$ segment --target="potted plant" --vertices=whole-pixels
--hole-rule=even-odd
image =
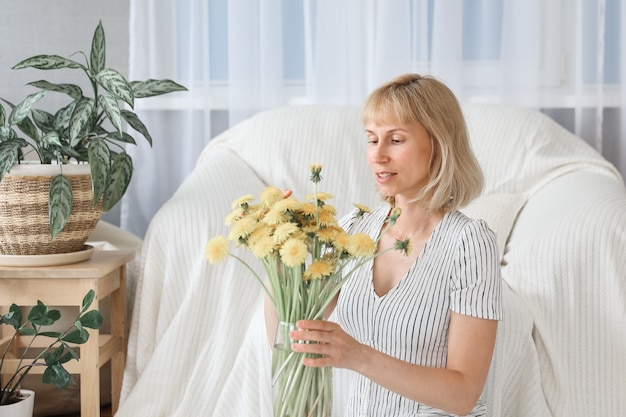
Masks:
[[[56,84],[43,80],[35,81],[27,84],[38,89],[18,104],[13,104],[3,99],[6,109],[0,104],[0,184],[11,174],[11,170],[28,158],[38,160],[41,165],[54,165],[58,172],[50,180],[46,195],[49,233],[51,239],[55,239],[65,228],[71,213],[75,195],[74,184],[69,178],[70,164],[88,164],[89,184],[93,193],[92,204],[97,210],[108,211],[122,198],[131,180],[133,168],[131,157],[125,152],[125,144],[135,144],[134,138],[123,130],[125,123],[143,136],[152,146],[152,138],[145,125],[133,111],[135,100],[187,89],[171,80],[129,81],[117,71],[106,66],[105,55],[105,33],[101,21],[94,32],[89,56],[79,51],[82,59],[76,60],[54,55],[37,55],[17,63],[12,69],[33,68],[43,70],[65,69],[76,70],[85,74],[91,87],[91,95],[86,95],[77,84]],[[63,93],[69,97],[69,103],[53,113],[33,108],[47,93]],[[16,197],[6,199],[16,204]],[[0,212],[6,218],[11,216]]]
[[[51,383],[60,388],[66,388],[72,379],[71,374],[65,369],[64,364],[72,360],[79,360],[79,356],[74,345],[84,344],[89,338],[88,328],[97,330],[102,326],[103,318],[99,311],[94,309],[89,310],[96,293],[91,289],[82,300],[82,306],[74,323],[63,331],[47,331],[46,329],[55,324],[61,317],[60,311],[48,308],[41,300],[28,313],[27,319],[23,321],[22,309],[15,304],[11,305],[8,313],[0,317],[0,324],[15,328],[12,337],[4,339],[0,345],[0,414],[4,406],[20,403],[23,398],[21,386],[22,381],[34,367],[39,366],[45,367],[42,377],[43,383]],[[15,356],[19,338],[26,337],[31,338],[24,349]],[[46,338],[49,340],[42,346],[34,343],[37,338]]]

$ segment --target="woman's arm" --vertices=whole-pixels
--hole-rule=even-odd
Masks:
[[[311,344],[296,343],[291,346],[294,351],[321,354],[321,358],[304,358],[304,364],[308,366],[330,366],[350,369],[360,373],[382,386],[412,400],[459,415],[467,415],[473,408],[481,395],[488,373],[496,340],[497,321],[476,318],[451,312],[447,364],[447,368],[433,368],[411,364],[380,352],[360,343],[343,331],[338,324],[326,321],[299,321],[297,325],[299,330],[291,333],[292,339],[319,342]]]

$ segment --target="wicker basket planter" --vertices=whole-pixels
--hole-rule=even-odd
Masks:
[[[85,243],[101,216],[101,203],[94,207],[89,164],[73,165],[63,165],[63,173],[71,180],[73,191],[73,203],[72,212],[64,230],[52,241],[50,233],[48,207],[50,183],[60,171],[60,167],[56,165],[22,164],[15,166],[0,182],[0,255],[46,255],[84,251]]]

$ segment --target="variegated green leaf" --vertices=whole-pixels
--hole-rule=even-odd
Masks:
[[[37,142],[39,141],[40,136],[36,126],[30,118],[26,117],[17,124],[20,130],[30,138]]]
[[[16,139],[17,135],[15,131],[11,127],[7,126],[0,126],[0,142],[11,139]]]
[[[121,199],[129,185],[132,177],[133,168],[132,161],[129,155],[124,152],[117,155],[116,156],[111,167],[109,184],[105,192],[103,199],[103,211],[108,211]]]
[[[104,93],[98,97],[99,102],[102,107],[113,125],[120,134],[122,131],[122,120],[120,112],[120,108],[118,102],[115,97],[108,93]]]
[[[112,94],[127,103],[132,107],[134,106],[134,94],[130,85],[126,79],[117,71],[109,68],[105,68],[94,77],[97,83],[103,87]]]
[[[65,144],[63,147],[61,152],[69,158],[74,158],[78,161],[83,162],[87,162],[88,158],[87,154],[88,152],[86,148],[80,147],[76,149],[73,148]]]
[[[6,120],[6,114],[3,106],[0,105],[0,126],[4,125]]]
[[[154,79],[149,79],[145,81],[135,81],[131,82],[132,90],[133,88],[135,98],[142,98],[161,95],[177,91],[187,91],[187,88],[171,80],[167,79],[160,80]]]
[[[92,115],[94,108],[94,100],[90,98],[86,98],[78,101],[70,120],[70,142],[72,146],[79,140],[81,139],[81,136],[89,126],[91,121]]]
[[[90,59],[90,64],[92,73],[95,74],[99,73],[105,66],[105,50],[106,46],[105,35],[101,22],[100,21],[94,33],[92,41]]]
[[[18,149],[21,147],[26,145],[26,141],[19,139],[14,139],[0,142],[0,182],[4,175],[10,171],[13,166],[18,160]]]
[[[60,130],[63,126],[68,126],[71,117],[78,102],[78,100],[74,100],[68,105],[58,110],[54,117],[54,123],[53,125],[56,130]]]
[[[131,127],[143,135],[152,147],[152,138],[143,122],[138,118],[136,114],[130,111],[126,110],[122,110],[121,113],[122,116],[127,122]]]
[[[50,230],[52,239],[54,239],[64,228],[70,216],[73,203],[73,194],[71,184],[68,178],[61,174],[55,176],[51,183],[49,195],[49,210]]]
[[[122,132],[121,134],[117,132],[107,132],[107,133],[106,137],[114,140],[135,145],[136,145],[136,143],[133,137],[127,133],[126,132]]]
[[[12,69],[21,69],[30,67],[43,70],[66,68],[81,68],[86,70],[85,66],[75,61],[56,55],[37,55],[24,60],[15,65]]]
[[[32,109],[31,113],[34,124],[44,133],[48,132],[54,129],[54,116],[51,114],[45,111],[37,109]]]
[[[33,105],[43,97],[47,93],[44,91],[39,91],[39,92],[28,95],[24,100],[13,108],[11,113],[9,117],[9,124],[13,125],[18,123],[27,117]]]
[[[58,132],[54,131],[50,131],[42,137],[42,143],[50,145],[64,146],[62,145]]]
[[[107,187],[111,163],[110,161],[111,157],[109,148],[104,140],[98,139],[94,139],[89,143],[88,156],[91,172],[92,181],[94,196],[94,206],[95,206],[104,193]]]
[[[56,156],[51,149],[43,148],[41,149],[40,150],[40,159],[42,164],[50,164],[53,160],[56,161]]]
[[[68,95],[74,99],[79,99],[83,97],[83,92],[81,88],[77,85],[73,84],[56,84],[43,80],[32,82],[27,84],[43,90],[63,93]]]

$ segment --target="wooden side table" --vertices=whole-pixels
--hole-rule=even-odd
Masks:
[[[95,291],[96,296],[91,308],[98,309],[100,301],[110,295],[110,334],[101,334],[98,330],[88,329],[90,336],[88,341],[79,347],[80,360],[68,362],[65,367],[70,373],[80,375],[81,417],[100,417],[100,368],[111,360],[112,409],[113,415],[118,409],[119,401],[126,356],[127,334],[127,314],[125,272],[125,265],[136,256],[134,251],[121,251],[95,250],[90,260],[72,264],[55,266],[25,267],[16,267],[0,266],[0,306],[8,306],[13,303],[22,306],[33,306],[40,300],[50,306],[81,306],[83,298],[91,288]],[[34,367],[30,374],[41,374],[45,367]],[[7,368],[10,373],[15,367],[16,363],[9,363]],[[0,346],[3,339],[0,332]]]

